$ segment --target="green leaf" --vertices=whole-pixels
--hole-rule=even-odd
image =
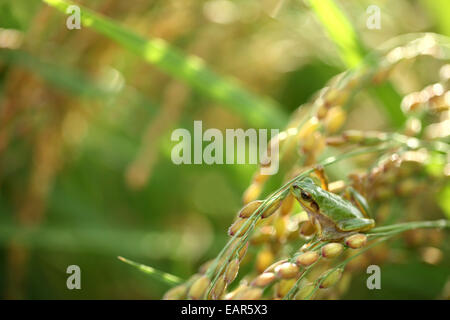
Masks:
[[[322,24],[330,38],[333,40],[338,47],[342,59],[348,67],[352,68],[357,66],[363,59],[365,55],[365,51],[351,23],[337,5],[331,0],[310,0],[308,1],[316,15]]]
[[[118,258],[119,260],[128,264],[136,268],[145,273],[150,275],[155,278],[172,285],[176,285],[181,283],[185,281],[176,276],[156,269],[152,267],[141,264],[125,258],[120,256]]]

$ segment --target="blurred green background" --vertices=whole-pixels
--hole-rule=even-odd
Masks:
[[[406,33],[431,31],[450,36],[450,2],[446,0],[334,1],[350,21],[350,31],[343,28],[339,16],[321,17],[307,1],[289,0],[133,0],[127,1],[97,0],[76,2],[112,19],[117,30],[103,32],[84,26],[79,30],[66,29],[66,15],[38,0],[0,0],[0,297],[17,299],[159,299],[169,286],[118,261],[118,254],[187,279],[201,263],[215,256],[227,241],[226,230],[241,205],[241,197],[256,169],[255,165],[174,165],[171,160],[171,131],[176,128],[192,128],[194,120],[202,120],[204,127],[221,129],[259,127],[283,128],[290,114],[333,76],[353,65],[352,55],[359,57],[393,37]],[[367,291],[364,274],[357,277],[345,298],[438,298],[450,276],[449,245],[444,243],[444,258],[438,266],[424,262],[419,251],[406,249],[400,241],[397,246],[403,258],[382,268],[382,291]],[[428,57],[395,72],[386,97],[362,93],[349,116],[348,127],[356,128],[394,130],[403,124],[399,106],[401,96],[439,80],[438,63]],[[168,51],[168,61],[148,61],[153,51],[143,52],[138,40],[119,32],[121,27],[154,42],[154,46]],[[66,268],[73,264],[80,265],[82,290],[68,290]],[[381,30],[366,27],[368,5],[378,5],[381,10]],[[187,55],[200,57],[205,65],[191,58]],[[165,40],[169,49],[155,38]]]

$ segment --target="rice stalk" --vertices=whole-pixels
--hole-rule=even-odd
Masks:
[[[232,264],[235,271],[243,258],[237,254],[255,236],[259,236],[259,243],[266,244],[265,265],[273,264],[261,273],[243,277],[239,291],[223,296],[235,299],[242,296],[260,298],[261,291],[251,291],[253,287],[272,288],[275,298],[291,299],[295,297],[312,298],[320,288],[330,288],[347,274],[345,268],[348,263],[371,248],[402,232],[426,228],[449,229],[449,220],[407,222],[382,226],[383,217],[375,217],[378,226],[368,232],[352,235],[339,243],[330,243],[314,236],[314,226],[308,226],[308,219],[301,218],[302,212],[294,214],[293,205],[285,202],[292,201],[289,189],[293,182],[315,173],[318,168],[326,168],[346,160],[376,155],[368,164],[364,173],[349,173],[349,182],[336,182],[333,191],[345,197],[344,189],[351,186],[372,202],[382,203],[396,194],[406,199],[420,189],[415,176],[425,179],[423,169],[432,153],[448,157],[450,149],[448,143],[440,138],[430,139],[420,135],[406,126],[403,132],[382,132],[349,130],[340,132],[346,117],[346,110],[357,92],[387,78],[386,67],[393,68],[403,59],[415,58],[421,55],[429,55],[437,59],[450,59],[449,40],[438,35],[424,34],[417,37],[405,36],[392,41],[381,50],[384,54],[372,54],[364,66],[338,76],[330,82],[330,86],[321,90],[312,102],[300,108],[294,115],[287,128],[277,139],[280,144],[281,162],[284,166],[285,183],[263,200],[258,199],[259,193],[253,190],[261,190],[269,177],[256,173],[244,197],[244,206],[238,214],[238,219],[230,229],[231,238],[206,271],[205,275],[211,282],[203,297],[208,298],[227,268]],[[445,95],[447,89],[434,87],[427,101],[421,101],[422,111],[433,115],[448,110],[448,100],[435,98]],[[290,238],[302,243],[300,249],[289,258],[280,253]],[[324,150],[329,148],[341,149],[341,153],[323,158]],[[330,264],[354,250],[358,252],[331,268]],[[290,234],[285,226],[288,222],[297,223],[298,231]],[[411,117],[418,108],[402,108],[406,116]],[[305,279],[311,276],[317,277],[312,284]],[[307,289],[298,294],[300,284]],[[233,270],[232,280],[238,276]],[[263,218],[267,219],[258,230]],[[323,269],[321,276],[314,274]],[[428,177],[439,180],[440,176]],[[258,234],[255,229],[265,233]],[[313,230],[307,232],[306,227]]]

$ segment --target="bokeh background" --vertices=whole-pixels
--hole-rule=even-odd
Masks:
[[[171,133],[176,128],[192,128],[194,120],[202,120],[205,128],[282,128],[291,112],[305,102],[333,76],[347,69],[349,65],[341,53],[337,39],[332,39],[305,0],[132,0],[128,1],[90,0],[76,2],[115,20],[117,24],[144,37],[164,40],[184,55],[195,55],[219,75],[233,79],[236,86],[267,103],[276,117],[254,117],[261,111],[257,108],[245,109],[211,97],[207,89],[201,90],[155,64],[149,64],[134,53],[90,28],[69,31],[66,27],[67,16],[38,0],[0,0],[0,297],[10,299],[159,299],[169,286],[119,261],[116,256],[124,256],[187,279],[201,263],[215,256],[227,241],[226,230],[242,203],[241,197],[256,169],[255,165],[174,165],[171,160]],[[346,1],[334,1],[349,20],[364,47],[369,51],[395,36],[406,33],[431,31],[450,36],[450,2],[446,0]],[[368,291],[365,285],[366,274],[361,274],[353,280],[351,288],[343,298],[416,298],[435,299],[450,289],[450,251],[445,240],[434,259],[427,259],[426,248],[411,249],[403,242],[396,245],[393,260],[382,268],[382,291]],[[439,63],[429,58],[402,66],[391,77],[391,108],[398,108],[402,96],[439,80]],[[402,126],[402,118],[394,119],[380,100],[365,92],[358,96],[346,126],[350,128],[394,130]],[[68,290],[66,268],[72,264],[80,265],[82,290]],[[381,30],[371,30],[366,27],[368,5],[378,5],[381,10]]]

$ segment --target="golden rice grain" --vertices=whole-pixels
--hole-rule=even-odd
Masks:
[[[186,286],[184,285],[179,285],[175,287],[166,292],[163,297],[163,300],[178,300],[185,299],[186,297],[187,291],[188,291]]]
[[[238,259],[233,259],[228,265],[225,272],[224,277],[226,283],[228,284],[232,282],[233,282],[237,275],[239,270],[240,263]]]
[[[353,249],[357,249],[362,247],[366,244],[367,240],[367,236],[363,234],[355,234],[345,239],[345,242],[347,246]]]
[[[319,257],[319,255],[317,252],[313,251],[308,251],[300,255],[296,258],[296,262],[299,266],[308,267],[317,261]]]
[[[271,272],[265,272],[256,277],[251,283],[252,286],[263,287],[265,287],[272,283],[272,282],[276,280],[276,276],[275,273]]]
[[[277,276],[283,279],[289,279],[293,278],[297,276],[299,272],[299,268],[296,264],[288,262],[286,262],[276,267],[275,268],[275,272]]]
[[[343,270],[344,269],[338,268],[334,270],[327,275],[320,285],[320,288],[329,288],[336,284],[342,276]]]
[[[188,296],[190,299],[195,300],[203,299],[203,297],[206,292],[206,291],[210,284],[210,280],[206,275],[202,276],[193,283],[189,290]]]
[[[249,218],[260,206],[263,202],[262,200],[256,200],[251,202],[246,205],[239,211],[238,216],[242,218]]]
[[[334,258],[338,256],[343,252],[344,248],[344,246],[340,243],[330,243],[322,247],[321,252],[322,256],[326,258],[330,258],[330,259]]]

